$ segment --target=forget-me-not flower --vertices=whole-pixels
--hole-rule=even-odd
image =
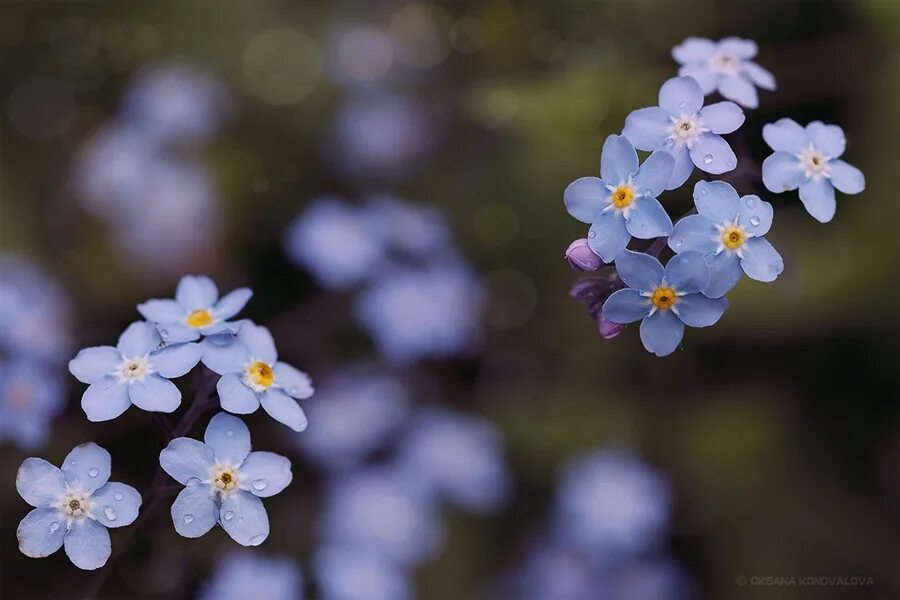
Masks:
[[[626,119],[623,133],[638,150],[648,151],[665,150],[675,158],[673,172],[666,189],[677,189],[688,179],[694,167],[711,174],[720,174],[733,170],[738,163],[731,146],[719,135],[730,133],[738,129],[746,118],[740,107],[729,101],[718,102],[704,107],[704,95],[698,83],[691,77],[678,77],[667,80],[659,89],[659,106],[639,109],[632,112]]]
[[[205,534],[217,523],[237,542],[244,546],[257,546],[267,538],[269,533],[269,520],[261,499],[275,495],[282,491],[292,480],[291,463],[287,458],[270,452],[251,452],[250,430],[238,417],[220,412],[211,419],[204,436],[204,442],[184,437],[173,439],[160,454],[160,465],[170,476],[186,486],[179,494],[171,508],[171,513],[175,530],[184,537],[196,538]]]
[[[203,336],[225,333],[235,333],[241,326],[241,322],[228,322],[228,320],[242,310],[252,295],[252,291],[247,288],[240,288],[232,291],[220,299],[218,290],[214,282],[208,277],[187,275],[181,279],[176,289],[175,299],[152,299],[138,305],[137,309],[143,317],[157,325],[162,338],[167,344],[194,341]]]
[[[245,600],[251,598],[262,600],[304,600],[302,571],[297,563],[288,556],[266,556],[246,551],[233,551],[228,554],[217,564],[212,578],[202,587],[198,597],[199,600]]]
[[[50,434],[50,421],[63,407],[65,398],[63,388],[56,371],[46,366],[42,362],[28,359],[14,359],[10,361],[0,361],[0,441],[10,440],[26,451],[43,445]]]
[[[762,177],[766,188],[775,193],[799,189],[799,196],[806,210],[817,220],[824,223],[832,219],[836,210],[835,189],[847,194],[857,194],[865,190],[865,177],[859,169],[839,159],[846,147],[846,140],[843,130],[838,126],[815,121],[803,127],[791,119],[784,118],[763,127],[763,138],[775,152],[764,160],[762,168]]]
[[[717,91],[725,98],[736,102],[748,108],[755,108],[759,105],[756,87],[768,90],[776,89],[775,77],[767,70],[751,60],[756,56],[758,49],[756,43],[750,40],[733,37],[724,38],[718,42],[703,38],[690,37],[672,49],[672,56],[680,64],[679,75],[693,77],[698,83],[705,95]]]
[[[313,565],[321,600],[411,600],[414,596],[409,576],[401,569],[376,552],[351,545],[325,545],[315,553]]]
[[[89,385],[82,397],[81,405],[90,421],[105,421],[119,417],[132,403],[143,410],[170,413],[177,409],[181,402],[181,392],[169,379],[180,377],[190,371],[200,360],[200,350],[196,344],[179,344],[163,347],[159,333],[153,324],[145,322],[134,322],[121,334],[116,347],[106,346],[84,348],[69,363],[69,370],[78,380]]]
[[[734,287],[741,277],[742,272],[757,281],[768,282],[774,281],[784,269],[783,258],[764,237],[772,225],[773,211],[771,204],[754,195],[740,196],[730,184],[720,181],[699,181],[695,186],[693,196],[699,214],[684,217],[676,225],[668,241],[670,248],[677,253],[695,251],[705,256],[710,269],[710,282],[703,294],[715,298],[723,296]]]
[[[107,528],[127,526],[137,518],[142,499],[140,494],[131,486],[121,483],[108,481],[111,473],[111,457],[107,451],[91,441],[75,447],[66,457],[61,469],[40,458],[27,458],[18,469],[15,487],[23,499],[35,508],[18,524],[17,535],[21,552],[29,557],[38,558],[48,556],[64,545],[66,555],[80,569],[93,570],[103,566],[111,554],[111,543]]]
[[[590,248],[606,262],[611,262],[626,247],[632,236],[643,239],[670,235],[673,223],[665,210],[656,198],[665,188],[672,176],[674,161],[671,155],[665,152],[655,152],[641,165],[632,143],[625,136],[611,135],[605,141],[601,154],[601,177],[582,177],[571,183],[564,192],[564,201],[569,213],[579,221],[592,224],[587,239]]]
[[[727,300],[723,298],[709,298],[702,294],[709,284],[710,270],[703,255],[693,250],[672,256],[665,268],[651,255],[625,250],[616,260],[616,269],[619,276],[628,287],[614,292],[603,305],[603,316],[613,322],[625,324],[641,320],[640,337],[645,348],[658,356],[670,355],[682,340],[685,325],[693,327],[706,327],[715,324],[727,308]]]
[[[296,399],[310,398],[314,392],[309,375],[279,360],[274,341],[268,329],[246,321],[235,336],[216,336],[205,338],[201,344],[204,364],[215,372],[221,375],[217,385],[221,406],[226,411],[238,414],[251,414],[261,406],[273,418],[299,432],[306,428],[307,419]]]

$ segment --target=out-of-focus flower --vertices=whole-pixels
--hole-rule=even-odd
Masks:
[[[423,412],[414,419],[398,450],[398,464],[418,483],[441,498],[469,510],[484,513],[494,512],[510,499],[511,491],[511,478],[506,465],[498,432],[487,421],[445,410],[434,409]]]
[[[574,298],[584,305],[590,317],[599,322],[603,304],[613,292],[624,287],[623,283],[614,270],[598,276],[583,277],[577,280],[572,286],[569,293],[570,297]]]
[[[261,499],[282,492],[292,480],[291,463],[287,458],[270,452],[252,452],[249,430],[239,418],[220,412],[212,418],[206,429],[203,442],[184,437],[173,439],[160,454],[160,464],[167,473],[186,487],[179,494],[170,510],[175,530],[184,537],[195,538],[204,535],[217,523],[237,542],[244,546],[257,546],[267,538],[269,533],[269,519]]]
[[[407,575],[379,554],[352,546],[330,545],[317,551],[314,560],[314,567],[321,600],[405,600],[413,598],[412,586]]]
[[[609,584],[609,600],[689,600],[697,597],[690,582],[684,573],[673,561],[662,558],[657,558],[637,562],[628,566],[611,576]]]
[[[551,540],[543,540],[530,548],[521,566],[514,571],[501,588],[511,596],[523,600],[606,600],[604,582],[594,565],[580,553]]]
[[[698,83],[691,77],[678,77],[667,80],[661,87],[659,93],[659,106],[635,110],[627,117],[623,133],[638,150],[649,151],[664,150],[671,154],[675,160],[671,178],[665,187],[670,190],[680,187],[689,177],[694,167],[711,174],[721,174],[735,169],[737,160],[731,146],[719,135],[733,132],[743,124],[745,118],[742,109],[732,102],[726,101],[704,106],[704,95]]]
[[[395,61],[393,42],[388,33],[382,28],[372,24],[342,24],[329,35],[329,42],[326,49],[326,71],[331,79],[341,84],[349,86],[369,86],[380,84],[393,68]]]
[[[865,177],[859,169],[839,159],[846,147],[846,140],[843,130],[838,126],[815,121],[803,127],[791,119],[783,118],[774,123],[766,124],[763,129],[763,138],[775,152],[763,161],[762,176],[765,187],[775,194],[799,188],[799,196],[809,214],[822,223],[829,222],[836,212],[835,189],[847,194],[857,194],[865,190]]]
[[[111,542],[107,528],[130,525],[137,517],[142,500],[140,494],[132,487],[126,484],[108,481],[111,473],[111,457],[107,451],[91,441],[75,447],[66,457],[60,469],[40,458],[27,458],[19,468],[16,480],[16,488],[21,497],[34,508],[18,525],[17,534],[20,552],[30,557],[39,558],[52,554],[64,545],[66,554],[75,566],[89,571],[103,566],[111,554]]]
[[[705,256],[710,269],[710,281],[703,293],[707,296],[715,298],[722,297],[734,287],[740,279],[743,272],[753,279],[764,282],[773,282],[784,269],[783,259],[774,247],[763,237],[772,225],[773,209],[771,204],[754,195],[740,196],[730,184],[719,181],[708,182],[700,181],[695,185],[693,197],[699,214],[685,217],[677,223],[668,241],[670,248],[677,253],[695,251]]]
[[[625,136],[611,135],[605,141],[601,155],[601,177],[582,177],[571,183],[564,192],[564,201],[570,215],[582,222],[591,224],[587,240],[590,248],[606,262],[612,262],[633,237],[647,239],[670,235],[672,228],[672,221],[656,197],[664,190],[672,175],[674,160],[668,152],[655,152],[639,167],[638,156],[631,142]]]
[[[206,276],[193,276],[189,275],[182,278],[177,287],[174,300],[168,299],[152,299],[138,305],[137,309],[144,318],[155,323],[164,342],[169,343],[187,342],[197,340],[202,335],[206,336],[221,333],[236,333],[240,327],[240,322],[231,323],[226,321],[242,310],[252,295],[252,291],[247,288],[240,288],[232,291],[220,299],[218,290],[214,282]]]
[[[267,328],[246,321],[235,336],[219,335],[205,338],[201,343],[203,363],[212,370],[222,376],[217,383],[217,389],[223,409],[236,414],[247,414],[255,412],[261,404],[264,410],[276,420],[297,431],[305,430],[307,423],[306,416],[295,399],[305,399],[313,395],[313,389],[309,375],[277,359],[277,351],[271,334]]]
[[[262,600],[304,600],[302,571],[297,563],[287,556],[268,556],[255,554],[245,551],[232,551],[218,562],[214,575],[202,588],[198,597],[202,600],[244,600],[251,598]]]
[[[571,268],[577,271],[595,271],[605,264],[603,260],[591,249],[587,238],[581,238],[572,242],[566,250],[565,257]]]
[[[449,248],[451,242],[451,235],[442,213],[434,207],[404,201],[396,197],[384,194],[376,194],[366,199],[364,209],[368,219],[369,226],[377,233],[388,253],[398,255],[397,259],[419,262],[433,262],[444,258],[453,251]]]
[[[705,95],[717,91],[725,98],[736,102],[748,108],[755,108],[759,105],[756,87],[768,90],[776,89],[775,78],[770,72],[751,60],[755,57],[758,51],[756,43],[750,40],[733,37],[724,38],[718,42],[703,38],[690,37],[672,49],[672,56],[680,64],[679,75],[693,77],[697,82]]]
[[[675,255],[664,268],[657,259],[649,255],[626,250],[620,254],[616,260],[618,274],[628,287],[613,293],[603,305],[602,313],[609,321],[624,324],[640,321],[640,337],[645,348],[658,356],[670,355],[682,340],[685,325],[693,327],[706,327],[715,324],[728,306],[726,298],[709,298],[701,293],[709,286],[710,270],[702,254],[690,251]]]
[[[119,417],[132,403],[143,410],[170,413],[177,409],[181,402],[181,391],[169,380],[182,376],[191,370],[200,360],[200,350],[196,344],[179,344],[163,347],[159,333],[153,324],[144,322],[134,322],[121,334],[116,347],[102,346],[82,349],[69,363],[69,371],[80,381],[89,385],[82,397],[81,405],[90,421],[105,421]]]
[[[598,319],[598,328],[601,336],[605,339],[612,339],[618,336],[624,328],[624,325],[610,321],[603,316],[602,311]]]
[[[50,434],[50,422],[55,415],[59,413],[64,404],[63,387],[56,371],[37,361],[25,359],[14,359],[10,361],[0,362],[0,441],[10,440],[24,450],[31,450],[44,444]]]

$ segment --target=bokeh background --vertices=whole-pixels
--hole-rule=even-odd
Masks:
[[[400,575],[420,598],[890,598],[900,593],[900,388],[896,281],[900,270],[896,176],[900,144],[900,3],[887,0],[848,2],[472,2],[191,2],[7,2],[0,11],[2,103],[0,185],[4,330],[26,329],[3,338],[4,418],[37,401],[60,405],[22,441],[7,435],[0,450],[0,595],[5,598],[189,598],[207,590],[236,545],[218,528],[196,541],[173,532],[165,501],[132,536],[113,530],[114,561],[96,573],[78,571],[61,552],[37,561],[20,555],[13,532],[28,508],[14,491],[15,470],[27,455],[59,463],[73,445],[92,439],[113,453],[113,479],[147,489],[167,439],[149,414],[133,409],[112,422],[88,423],[78,403],[84,387],[66,372],[65,363],[80,347],[113,343],[147,297],[170,297],[183,273],[208,273],[223,292],[245,284],[256,292],[244,315],[271,328],[283,359],[309,372],[317,384],[354,368],[388,377],[404,389],[408,423],[380,436],[367,465],[388,462],[422,410],[453,411],[492,429],[503,474],[474,483],[477,491],[509,486],[492,511],[470,511],[444,502],[432,515],[444,530],[440,544]],[[751,166],[769,155],[760,128],[781,117],[841,124],[849,141],[845,158],[867,174],[865,194],[839,197],[836,219],[822,226],[803,211],[795,192],[777,196],[755,189],[777,209],[770,239],[785,257],[786,272],[770,286],[744,279],[729,296],[731,307],[715,328],[688,331],[681,349],[664,360],[646,354],[633,327],[608,342],[568,292],[577,277],[561,259],[568,243],[586,232],[562,207],[562,191],[572,179],[597,172],[601,144],[633,109],[654,104],[658,86],[677,71],[669,49],[689,36],[719,37],[751,37],[780,87],[761,95],[740,133]],[[291,249],[290,224],[324,196],[342,197],[348,206],[363,206],[377,193],[436,211],[450,242],[416,251],[413,268],[449,261],[473,280],[448,301],[437,284],[418,306],[427,326],[429,305],[472,324],[474,333],[443,351],[399,357],[379,344],[379,333],[356,318],[360,287],[330,285]],[[257,448],[282,452],[294,461],[294,483],[266,503],[274,531],[255,556],[285,558],[302,570],[307,597],[326,597],[327,577],[353,581],[355,591],[377,589],[379,578],[319,568],[335,476],[263,413],[246,418]],[[635,506],[664,515],[646,548],[620,559],[605,552],[598,566],[561,544],[553,532],[574,460],[594,453],[623,460],[596,493],[625,505],[609,527],[635,518]],[[352,257],[369,224],[338,223],[320,261]],[[862,577],[866,586],[752,585],[752,577]],[[686,186],[661,198],[673,218],[688,209],[695,174]],[[389,219],[386,228],[403,240],[419,224]],[[23,288],[30,311],[21,312],[10,290]],[[39,356],[19,368],[26,345]],[[189,399],[193,378],[178,381]],[[190,433],[201,436],[206,417]]]

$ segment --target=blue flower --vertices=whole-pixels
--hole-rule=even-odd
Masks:
[[[725,98],[736,102],[748,108],[756,108],[758,104],[757,87],[769,90],[776,90],[775,78],[770,72],[751,60],[756,56],[758,49],[756,43],[751,40],[729,37],[716,42],[702,38],[691,37],[672,49],[672,56],[680,64],[679,75],[693,77],[698,83],[705,95],[717,91]]]
[[[523,563],[510,574],[503,590],[503,597],[511,597],[523,600],[611,600],[600,593],[607,583],[592,562],[579,552],[552,539],[540,539],[532,544],[527,550]]]
[[[705,327],[715,324],[727,308],[727,300],[723,298],[711,299],[700,293],[707,288],[710,278],[710,270],[702,254],[698,252],[685,252],[672,257],[664,269],[657,259],[649,255],[625,250],[616,260],[616,269],[620,277],[628,287],[614,292],[603,305],[602,315],[612,322],[625,324],[641,320],[640,336],[645,348],[658,356],[670,355],[682,340],[685,324],[694,327]]]
[[[735,286],[741,277],[742,271],[755,280],[765,282],[774,281],[784,269],[783,258],[764,237],[772,224],[773,212],[771,204],[754,195],[739,197],[734,188],[727,183],[719,181],[708,182],[700,181],[694,187],[694,199],[699,214],[685,217],[677,223],[668,241],[669,246],[677,253],[695,251],[705,256],[710,269],[710,283],[703,293],[712,298],[722,297]]]
[[[289,556],[261,556],[245,551],[231,551],[217,565],[213,576],[202,588],[198,596],[199,600],[244,600],[250,598],[257,598],[261,600],[300,600],[304,599],[303,588],[304,583],[300,567]]]
[[[214,282],[206,276],[194,276],[188,275],[181,279],[176,289],[175,299],[152,299],[138,305],[137,309],[144,318],[155,323],[162,338],[167,344],[194,341],[202,335],[206,336],[222,333],[236,333],[241,326],[240,322],[228,322],[228,320],[242,310],[252,295],[252,291],[247,288],[239,288],[219,299],[219,292]]]
[[[672,174],[674,163],[672,156],[665,152],[654,152],[640,167],[636,150],[625,136],[611,135],[605,141],[601,155],[601,177],[583,177],[571,183],[564,192],[564,201],[569,213],[579,221],[592,224],[587,238],[590,248],[606,262],[611,262],[626,247],[632,236],[642,239],[648,239],[669,235],[672,230],[672,221],[656,197],[663,191]]]
[[[43,445],[50,434],[50,420],[63,409],[65,395],[57,372],[37,361],[24,359],[15,359],[8,362],[0,362],[0,441],[10,440],[16,443],[21,449],[29,450]]]
[[[639,151],[667,150],[675,159],[673,172],[665,189],[677,189],[689,178],[694,166],[707,173],[718,174],[733,170],[738,163],[733,150],[719,134],[731,133],[740,127],[745,117],[740,107],[729,101],[720,102],[704,107],[704,95],[698,83],[691,77],[671,78],[661,86],[659,93],[659,106],[635,110],[627,117],[623,133]]]
[[[791,119],[783,118],[774,123],[764,125],[763,138],[775,152],[763,161],[762,176],[766,188],[775,193],[799,189],[799,196],[809,214],[822,223],[832,220],[836,210],[835,189],[847,194],[858,194],[866,188],[863,172],[838,158],[845,152],[846,140],[843,130],[835,125],[827,125],[819,121],[811,122],[804,128]]]
[[[235,336],[216,336],[205,338],[201,344],[204,365],[222,376],[216,385],[223,410],[238,414],[251,414],[261,406],[273,418],[297,431],[306,429],[307,420],[302,409],[294,399],[303,399],[311,397],[314,390],[307,374],[283,362],[277,361],[277,351],[269,329],[247,321]]]
[[[261,498],[270,497],[282,491],[292,480],[291,463],[287,458],[270,452],[252,452],[249,430],[239,418],[220,412],[212,418],[206,429],[203,442],[184,437],[173,439],[160,454],[160,465],[170,476],[186,486],[179,494],[171,508],[171,513],[175,530],[184,537],[196,538],[205,534],[217,523],[237,542],[244,546],[257,546],[267,538],[269,533],[269,520]]]
[[[111,554],[111,543],[107,528],[130,525],[136,518],[142,501],[141,496],[134,488],[126,484],[108,481],[111,473],[111,460],[109,452],[90,441],[76,447],[66,456],[61,469],[40,458],[27,458],[19,468],[16,480],[16,488],[21,497],[34,508],[20,523],[17,530],[20,551],[29,557],[38,558],[50,555],[64,545],[66,554],[77,567],[87,570],[93,570],[103,566]]]
[[[411,600],[414,596],[411,583],[406,573],[375,552],[349,545],[328,545],[316,552],[313,568],[315,569],[317,585],[322,600]]]
[[[437,257],[445,258],[448,253],[452,253],[451,245],[451,235],[443,214],[432,206],[411,203],[386,194],[376,194],[366,199],[363,209],[367,219],[367,225],[373,233],[377,234],[389,252],[399,254],[403,259],[426,262]]]
[[[84,348],[69,363],[69,371],[80,381],[90,385],[82,397],[81,405],[90,421],[106,421],[119,417],[132,403],[143,410],[170,413],[177,409],[181,402],[181,392],[169,379],[180,377],[190,371],[200,360],[200,351],[196,344],[179,344],[163,347],[161,338],[155,326],[145,322],[134,322],[121,334],[116,347],[106,346]]]

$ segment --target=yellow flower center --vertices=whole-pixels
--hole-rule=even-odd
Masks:
[[[274,378],[274,374],[271,366],[264,362],[260,361],[256,361],[247,367],[246,372],[248,379],[254,384],[262,388],[267,388],[272,385]]]
[[[627,207],[632,204],[634,197],[634,192],[631,186],[627,185],[620,185],[612,192],[611,201],[616,208],[622,209]]]
[[[731,226],[724,229],[722,233],[722,242],[725,247],[731,250],[735,250],[741,247],[745,240],[745,234],[739,227]]]
[[[197,328],[201,328],[212,324],[213,320],[212,316],[208,310],[196,310],[187,317],[187,323],[190,327]]]
[[[651,297],[651,301],[656,308],[664,310],[669,308],[676,303],[677,298],[675,290],[671,287],[660,287],[655,289]]]
[[[235,488],[238,483],[238,479],[233,471],[228,466],[221,466],[215,469],[213,480],[215,487],[224,491],[229,491]]]

